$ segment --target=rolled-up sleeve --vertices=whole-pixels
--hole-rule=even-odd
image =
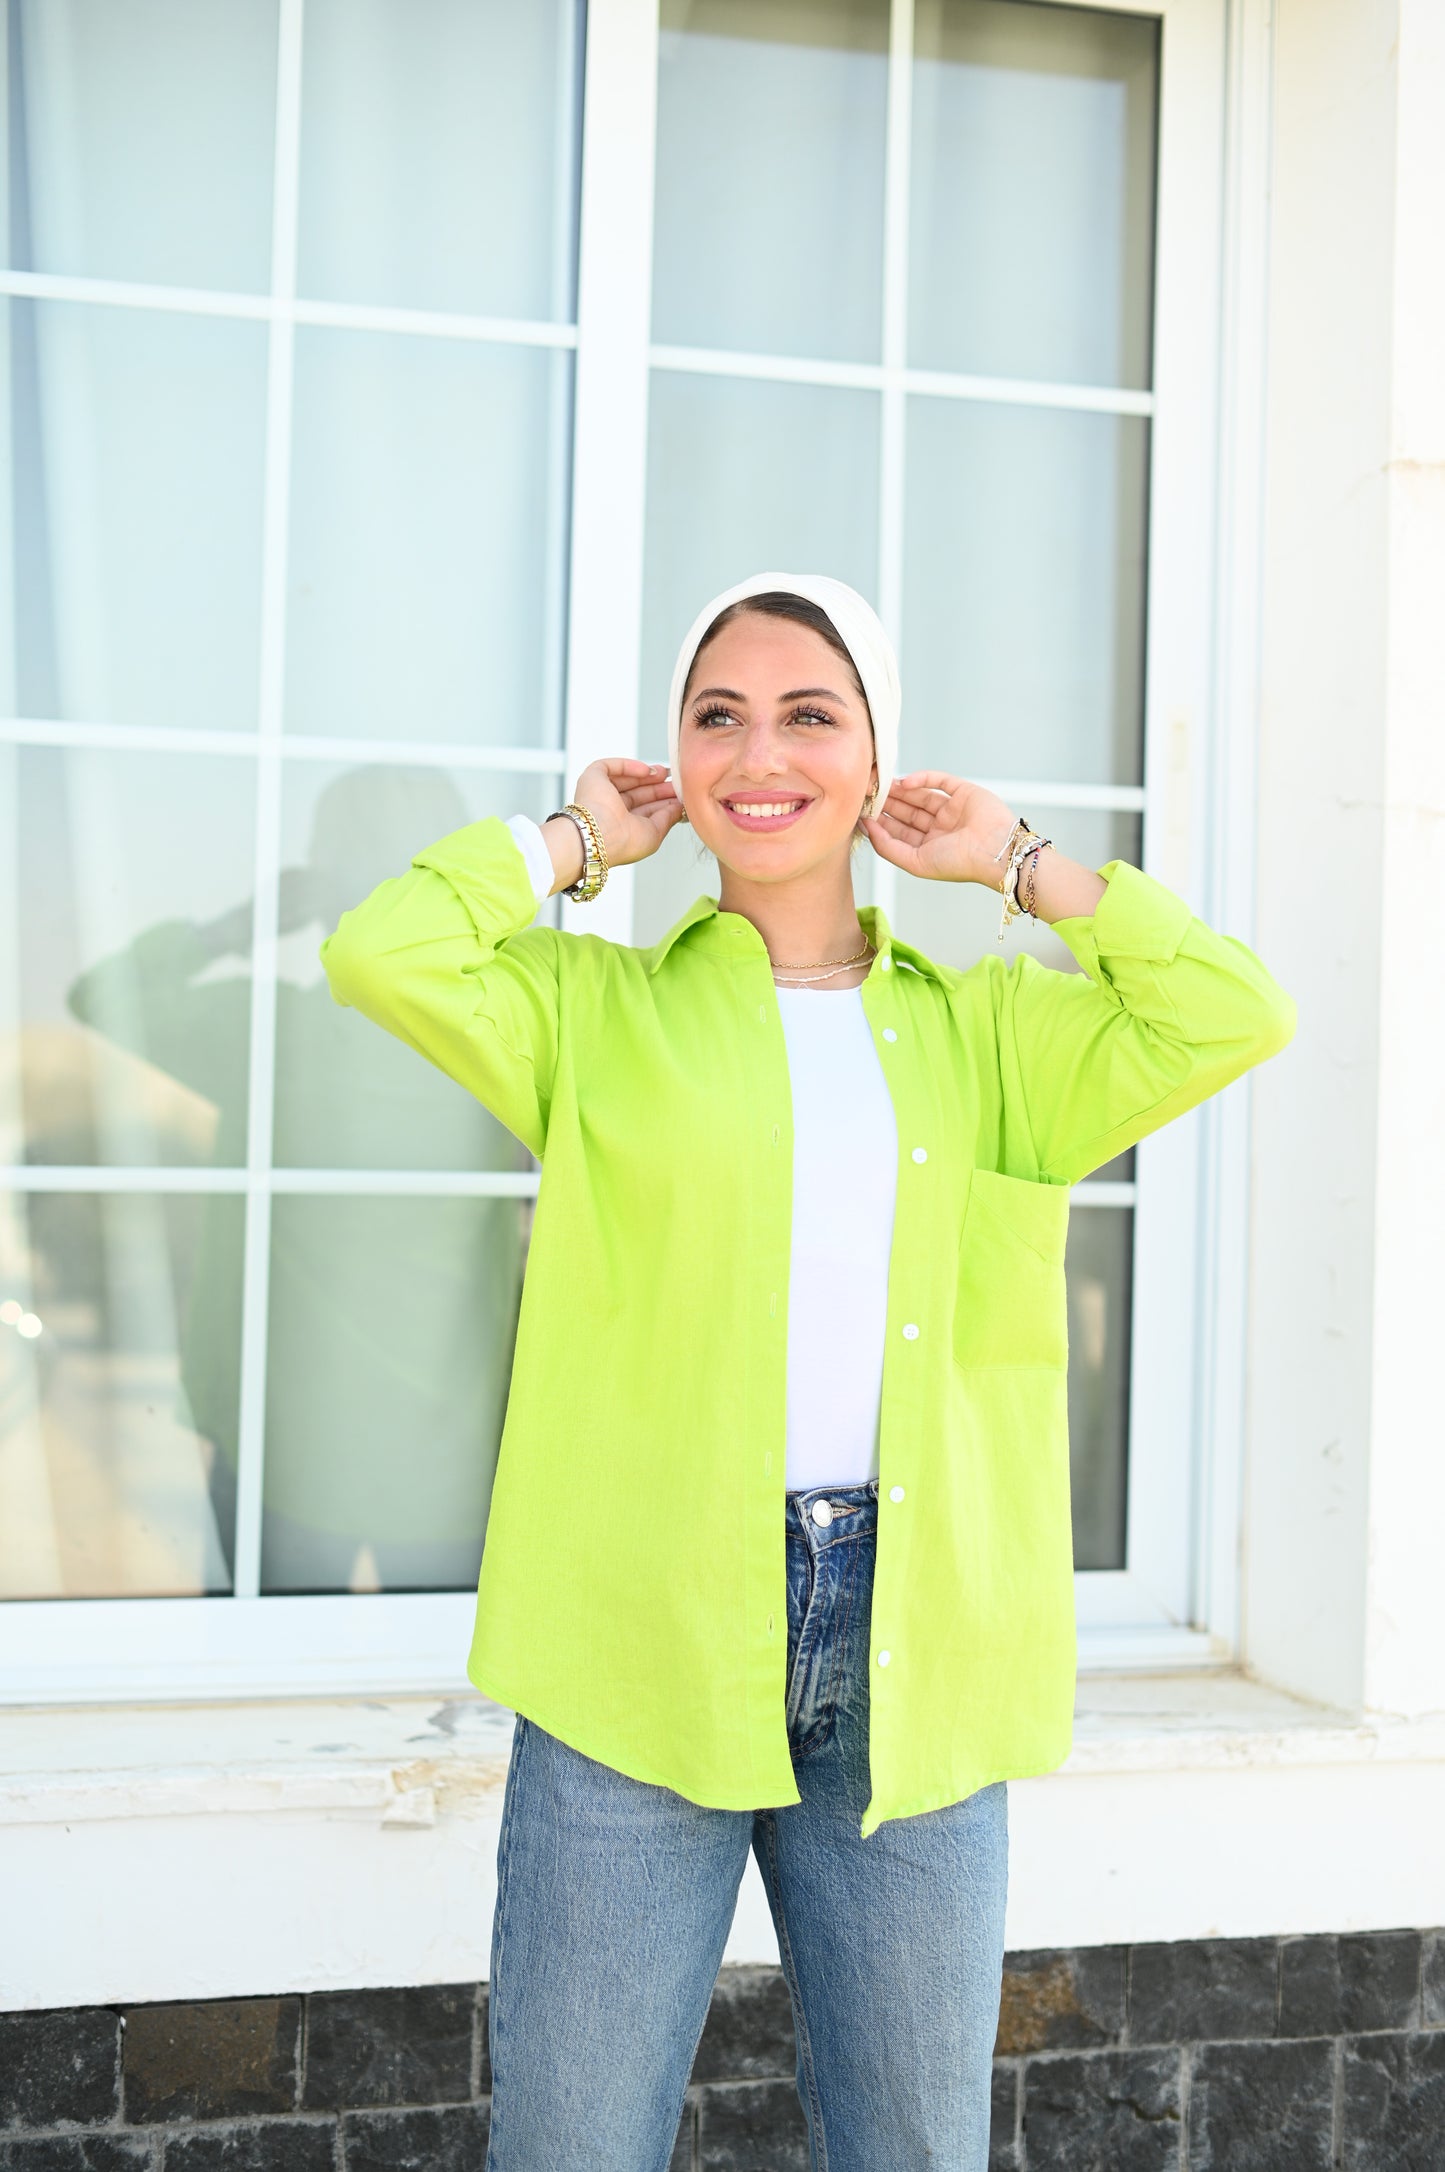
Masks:
[[[545,925],[532,926],[539,899],[519,840],[502,818],[491,816],[456,830],[415,856],[408,871],[384,881],[360,904],[344,914],[318,951],[334,1000],[361,1011],[467,1088],[537,1156],[543,1155],[558,1048],[560,932]]]
[[[1080,974],[1052,970],[1024,953],[999,975],[997,1020],[1004,1088],[1022,1108],[1042,1179],[1072,1183],[1286,1047],[1295,1030],[1296,1006],[1251,948],[1202,921],[1182,898],[1136,867],[1116,859],[1098,869],[1108,885],[1093,914],[1058,920],[1053,929],[1083,968]]]

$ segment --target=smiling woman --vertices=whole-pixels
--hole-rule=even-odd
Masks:
[[[814,2081],[802,2094],[815,2130],[831,2105],[829,2163],[894,2164],[900,2118],[924,2160],[983,2167],[1004,1937],[1007,1778],[1054,1768],[1069,1750],[1075,1676],[1064,1253],[1070,1185],[1285,1045],[1294,1007],[1250,949],[1206,927],[1180,898],[1123,860],[1089,870],[1045,845],[994,792],[938,771],[894,777],[900,690],[890,643],[865,598],[824,576],[765,573],[700,612],[678,653],[668,723],[676,770],[621,756],[584,767],[573,799],[541,827],[487,818],[439,839],[340,921],[320,952],[333,990],[471,1088],[544,1162],[468,1665],[471,1682],[518,1714],[504,1807],[491,1973],[492,2167],[580,2163],[558,2074],[615,2077],[615,2015],[596,1968],[597,1924],[618,1920],[618,1875],[638,1942],[624,1975],[642,1997],[608,2162],[657,2163],[666,2155],[750,1847],[763,1871]],[[1034,901],[1081,971],[989,956],[962,973],[895,939],[882,908],[855,904],[850,861],[861,813],[877,855],[923,879],[1006,891],[1028,856]],[[722,882],[646,949],[531,922],[543,895],[650,857],[684,820],[715,850]],[[680,1572],[679,1533],[706,1532],[706,1574]],[[900,2036],[888,2017],[923,1996],[927,2026]],[[585,1458],[588,1513],[559,1512],[574,1494]],[[578,1383],[597,1422],[576,1440]]]

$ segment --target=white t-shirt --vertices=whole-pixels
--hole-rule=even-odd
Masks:
[[[879,1475],[878,1432],[898,1154],[896,1117],[858,989],[780,989],[777,994],[788,1048],[793,1115],[793,1201],[788,1316],[786,1488],[860,1484]]]
[[[788,1320],[786,1487],[791,1490],[859,1484],[879,1475],[878,1435],[898,1152],[895,1114],[858,989],[777,989],[787,1047],[793,1112],[793,1195]],[[524,815],[508,818],[542,902],[556,877],[539,825]]]

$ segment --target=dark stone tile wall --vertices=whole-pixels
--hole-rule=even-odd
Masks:
[[[990,2172],[1445,2172],[1445,1930],[1012,1953],[1006,1962],[995,2063]],[[486,1985],[460,1985],[0,2014],[0,2172],[482,2172],[490,2115]],[[684,2104],[671,2172],[810,2172],[806,2129],[794,2082],[795,2036],[786,1984],[776,1968],[725,1967],[719,1976]]]

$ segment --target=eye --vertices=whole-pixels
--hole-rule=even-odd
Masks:
[[[706,729],[713,726],[737,721],[732,712],[720,703],[713,703],[694,713],[693,721],[697,727]],[[800,706],[791,712],[786,721],[834,728],[834,719],[828,714],[818,709]]]

